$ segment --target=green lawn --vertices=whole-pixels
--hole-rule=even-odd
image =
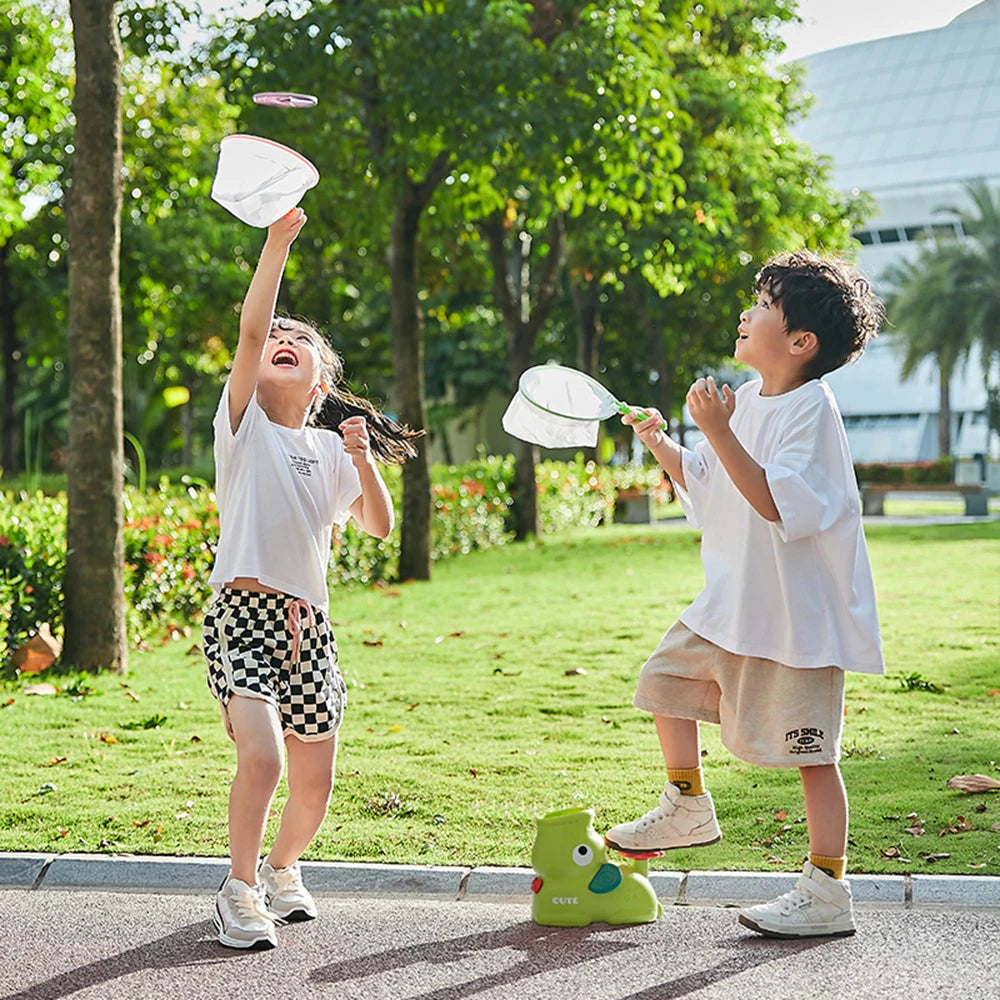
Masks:
[[[309,854],[311,858],[474,865],[529,865],[535,814],[575,804],[595,807],[599,830],[655,805],[664,778],[651,718],[630,706],[637,669],[675,617],[700,589],[702,578],[696,533],[684,527],[619,526],[576,532],[451,560],[436,566],[433,583],[335,592],[331,606],[352,703],[342,732],[337,784],[330,815]],[[948,791],[944,783],[955,774],[984,773],[1000,778],[1000,622],[1000,522],[919,528],[874,525],[868,532],[888,664],[886,678],[848,676],[844,771],[852,803],[851,868],[855,871],[921,871],[1000,874],[1000,797]],[[6,777],[0,812],[0,850],[95,851],[224,856],[226,799],[235,759],[206,688],[196,634],[132,656],[130,675],[94,677],[90,695],[64,677],[48,678],[68,691],[54,696],[25,695],[29,677],[0,688],[0,764]],[[653,868],[796,870],[808,845],[797,773],[746,766],[722,749],[714,726],[704,726],[705,768],[725,835],[720,844],[659,859]],[[895,847],[908,863],[882,856]]]

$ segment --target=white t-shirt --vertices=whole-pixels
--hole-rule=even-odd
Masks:
[[[862,528],[859,496],[843,422],[832,392],[825,382],[813,380],[784,395],[760,396],[760,379],[739,386],[731,426],[742,445],[763,468],[781,520],[771,523],[759,515],[736,488],[706,439],[682,453],[686,490],[677,486],[677,494],[690,524],[703,529],[701,548],[707,586],[679,618],[690,630],[731,652],[776,660],[784,665],[805,668],[830,666],[866,673],[884,672],[874,587]]]
[[[229,416],[229,386],[226,382],[214,420],[216,489],[220,520],[220,539],[209,583],[216,591],[235,577],[254,577],[265,585],[303,599],[325,611],[328,606],[327,571],[331,547],[332,526],[346,524],[350,506],[362,493],[358,474],[336,431],[313,427],[294,429],[271,422],[253,394],[236,433],[232,434]]]

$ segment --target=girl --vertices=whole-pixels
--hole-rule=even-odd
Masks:
[[[328,596],[326,578],[333,526],[353,517],[365,532],[384,539],[395,525],[391,500],[374,459],[400,463],[417,453],[412,440],[424,433],[399,425],[341,387],[342,361],[315,328],[301,321],[273,318],[277,295],[289,248],[307,220],[298,207],[269,227],[265,244],[242,307],[238,346],[214,422],[220,537],[210,583],[217,594],[203,625],[209,687],[219,702],[227,731],[237,748],[237,769],[229,797],[230,873],[217,894],[215,922],[221,944],[235,948],[269,949],[275,946],[275,923],[314,919],[317,907],[302,883],[298,861],[324,820],[332,788],[338,732],[346,702],[346,688],[337,665],[337,646],[327,618]],[[271,801],[287,756],[289,795],[270,854],[257,867]],[[314,426],[321,413],[340,433]]]

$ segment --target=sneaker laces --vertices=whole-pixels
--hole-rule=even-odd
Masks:
[[[665,814],[661,806],[657,806],[645,814],[635,822],[635,827],[638,832],[644,830],[649,826],[661,822],[665,819]]]
[[[302,883],[301,876],[297,866],[293,865],[283,869],[271,868],[270,879],[275,892],[282,892],[288,889],[302,889]]]
[[[256,887],[249,887],[245,889],[233,889],[231,893],[232,902],[239,915],[244,918],[256,918],[271,919],[264,905],[262,888]]]
[[[789,892],[779,897],[780,909],[781,913],[786,916],[791,914],[794,910],[811,903],[812,899],[811,895],[796,887]]]

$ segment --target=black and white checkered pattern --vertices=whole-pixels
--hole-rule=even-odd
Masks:
[[[272,703],[278,710],[283,731],[310,742],[331,737],[341,725],[347,699],[346,686],[338,668],[337,645],[326,614],[314,608],[315,626],[302,618],[299,661],[292,664],[293,636],[288,627],[288,607],[294,599],[288,595],[223,589],[212,605],[204,621],[204,649],[208,667],[208,686],[224,707],[234,695],[257,697]]]

